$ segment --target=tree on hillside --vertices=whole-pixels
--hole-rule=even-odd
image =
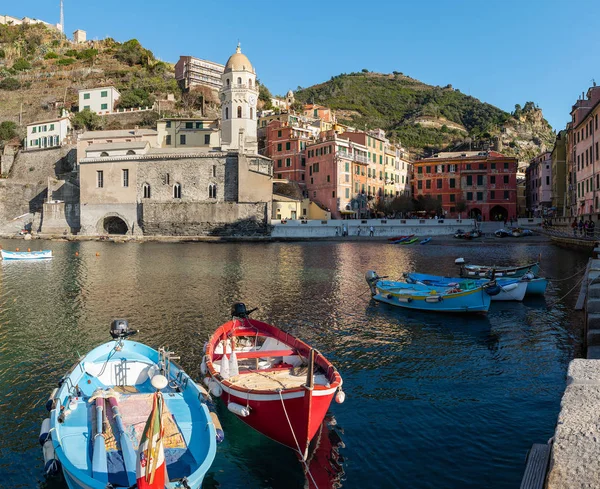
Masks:
[[[17,131],[16,133],[17,126],[14,122],[10,121],[3,121],[0,125],[0,142],[5,142],[10,140],[17,136]]]
[[[122,92],[117,104],[119,108],[128,108],[147,107],[151,107],[154,103],[154,97],[150,94],[145,89],[139,88],[135,88]]]
[[[11,77],[3,78],[0,82],[0,89],[5,90],[16,90],[20,88],[21,86],[20,82],[16,79]]]
[[[152,52],[142,47],[138,40],[132,39],[118,46],[115,56],[118,60],[131,66],[137,65],[148,66],[150,61],[155,59]]]
[[[31,65],[27,60],[23,58],[19,58],[19,59],[15,61],[12,68],[16,71],[22,71],[31,69]]]
[[[75,129],[79,129],[94,130],[101,129],[103,125],[103,121],[101,117],[94,112],[87,108],[82,111],[78,112],[72,119],[72,124]]]
[[[263,107],[266,111],[273,108],[271,100],[272,99],[272,95],[268,88],[264,85],[257,79],[256,83],[259,88],[259,92],[258,99],[264,103]]]

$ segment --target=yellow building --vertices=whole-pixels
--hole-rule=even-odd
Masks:
[[[205,118],[165,118],[157,121],[158,143],[159,147],[164,148],[183,148],[187,147],[194,148],[204,148],[208,149],[221,147],[218,120]]]

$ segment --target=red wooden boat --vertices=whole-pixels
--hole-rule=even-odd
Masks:
[[[334,396],[339,404],[344,401],[345,395],[342,390],[342,378],[333,365],[321,354],[302,341],[272,325],[249,318],[250,313],[242,303],[235,303],[232,309],[232,319],[219,327],[207,343],[201,371],[212,394],[220,397],[230,410],[248,425],[274,440],[297,451],[302,460],[306,461],[309,444],[319,429]]]
[[[402,236],[398,236],[387,238],[388,241],[396,241],[408,238],[410,236],[408,235],[404,235]],[[410,235],[413,236],[415,235]]]

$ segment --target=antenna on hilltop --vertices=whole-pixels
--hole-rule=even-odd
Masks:
[[[60,25],[61,31],[64,35],[65,32],[64,25],[64,17],[63,4],[63,0],[60,0]]]

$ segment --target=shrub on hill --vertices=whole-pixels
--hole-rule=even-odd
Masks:
[[[72,124],[75,129],[81,129],[94,130],[101,129],[103,125],[103,121],[101,117],[97,114],[89,109],[84,109],[84,110],[75,114],[72,119]]]
[[[67,66],[72,64],[76,62],[76,60],[72,58],[64,58],[57,61],[56,64],[60,66]]]
[[[45,54],[44,59],[54,59],[58,58],[58,54],[52,51],[50,51]]]
[[[12,139],[17,136],[17,131],[16,133],[17,126],[14,122],[10,121],[3,121],[0,125],[0,142],[8,141]]]
[[[5,90],[16,90],[20,88],[21,86],[20,82],[16,79],[11,77],[3,78],[0,82],[0,89]]]
[[[13,70],[18,71],[22,71],[31,69],[31,65],[27,60],[23,58],[19,58],[13,65]]]
[[[118,60],[131,66],[137,65],[148,66],[149,62],[154,60],[154,56],[152,52],[142,47],[138,40],[132,39],[118,46],[115,56]]]
[[[118,101],[118,108],[125,108],[148,107],[153,105],[154,101],[154,97],[149,94],[145,89],[139,88],[135,88],[122,92],[120,97]]]

